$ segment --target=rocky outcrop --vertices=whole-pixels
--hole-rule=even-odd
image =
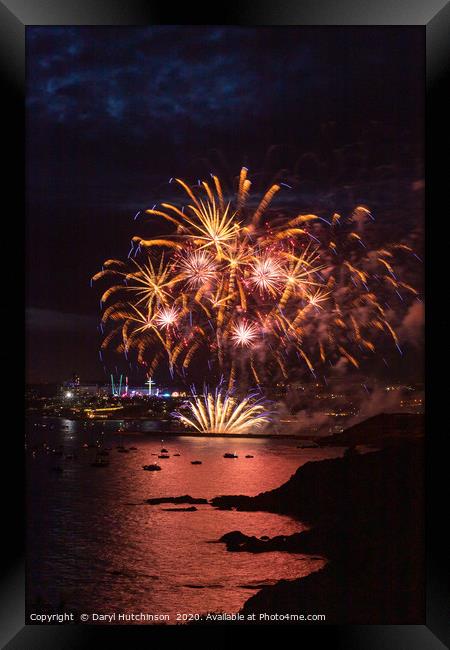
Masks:
[[[309,553],[315,551],[314,547],[306,531],[288,536],[277,536],[272,538],[264,537],[248,536],[239,531],[233,531],[222,536],[219,541],[225,543],[228,551],[239,552],[250,552],[257,553],[278,551],[279,552]]]
[[[195,498],[189,495],[182,495],[184,496],[170,497],[149,498],[145,502],[150,505],[171,504],[207,504],[208,500],[204,498]]]
[[[261,493],[254,497],[242,495],[227,495],[215,497],[210,501],[213,506],[222,509],[234,509],[248,511],[269,511],[294,516],[306,522],[316,522],[320,519],[334,517],[339,520],[377,514],[383,520],[392,503],[398,505],[400,513],[414,501],[421,501],[423,492],[423,473],[422,444],[411,443],[363,454],[349,455],[343,458],[336,458],[306,463],[298,469],[285,484],[273,490]],[[409,491],[408,500],[405,495],[405,490]]]
[[[308,612],[326,614],[326,623],[394,624],[423,622],[424,606],[423,451],[421,442],[411,442],[364,454],[360,454],[305,464],[281,487],[254,497],[240,496],[215,497],[211,503],[218,508],[236,508],[240,510],[264,510],[294,516],[309,524],[309,529],[291,536],[279,536],[272,539],[261,539],[244,535],[239,530],[228,533],[220,539],[231,552],[249,552],[282,551],[320,555],[329,561],[324,568],[306,577],[265,587],[246,602],[242,611],[246,613]]]
[[[197,511],[197,508],[194,506],[188,506],[190,507],[182,508],[184,507],[178,508],[162,508],[163,511],[174,512],[192,512]]]

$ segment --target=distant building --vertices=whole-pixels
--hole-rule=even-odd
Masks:
[[[71,381],[67,381],[60,385],[58,389],[58,393],[59,397],[69,400],[75,398],[98,395],[99,389],[99,384],[95,383],[81,383],[78,376],[75,375]]]
[[[98,395],[109,396],[124,398],[145,397],[161,398],[176,397],[182,397],[186,396],[186,392],[178,387],[170,387],[158,385],[152,381],[151,386],[147,385],[137,385],[133,386],[128,384],[127,377],[123,383],[111,381],[111,383],[98,386]]]

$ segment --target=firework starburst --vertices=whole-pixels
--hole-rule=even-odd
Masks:
[[[187,195],[188,203],[182,207],[167,203],[146,212],[154,224],[163,218],[173,226],[173,232],[163,238],[133,237],[134,257],[128,262],[108,260],[94,279],[111,279],[111,284],[102,294],[104,348],[114,345],[116,350],[128,354],[136,350],[138,361],[153,371],[165,356],[170,367],[184,375],[195,357],[201,354],[234,384],[245,373],[257,383],[270,381],[278,371],[286,379],[293,367],[298,374],[300,367],[314,374],[321,363],[330,368],[342,360],[355,367],[373,355],[380,337],[389,337],[395,349],[402,352],[396,328],[396,311],[403,314],[412,301],[419,299],[417,289],[400,279],[397,257],[402,256],[402,268],[408,268],[406,260],[418,259],[411,247],[402,241],[381,246],[370,243],[375,227],[372,220],[359,220],[358,234],[353,231],[355,214],[369,215],[368,209],[358,205],[348,218],[339,215],[293,214],[287,218],[272,209],[272,201],[282,187],[278,183],[271,186],[253,208],[249,206],[250,184],[245,167],[238,176],[236,200],[226,200],[218,176],[192,187],[177,178],[177,183]]]
[[[174,414],[184,425],[206,434],[213,433],[242,434],[265,426],[269,421],[268,414],[262,404],[251,394],[239,400],[231,394],[219,387],[213,394],[206,389],[201,396],[194,395],[189,403],[189,417],[177,411]]]

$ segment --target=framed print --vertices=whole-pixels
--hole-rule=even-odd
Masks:
[[[90,647],[115,634],[141,639],[203,634],[205,628],[248,633],[274,626],[347,648],[443,648],[448,641],[448,592],[443,565],[446,547],[439,528],[444,456],[427,418],[445,401],[444,386],[427,392],[430,353],[425,354],[425,315],[443,330],[433,338],[441,356],[446,334],[440,314],[429,310],[429,286],[439,286],[428,274],[430,216],[443,211],[437,194],[443,171],[436,154],[445,153],[443,107],[448,55],[449,6],[445,3],[308,3],[217,8],[216,16],[171,15],[159,3],[5,2],[0,3],[6,122],[15,139],[7,156],[8,254],[16,260],[24,212],[25,290],[25,344],[12,345],[15,309],[7,309],[4,348],[12,353],[6,367],[18,367],[18,350],[25,350],[25,437],[16,436],[18,466],[4,494],[23,495],[25,518],[14,499],[6,499],[8,561],[2,582],[5,617],[2,644],[7,648]],[[7,371],[4,395],[14,386]],[[438,244],[447,240],[439,222]]]

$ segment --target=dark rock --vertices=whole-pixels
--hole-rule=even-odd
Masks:
[[[148,499],[144,502],[151,505],[157,505],[169,503],[176,504],[206,504],[208,503],[207,499],[201,498],[195,498],[188,495],[182,495],[184,496],[172,497],[161,497]]]
[[[162,508],[161,510],[165,511],[182,512],[191,512],[199,510],[194,506],[188,506],[190,507],[182,508]]]
[[[212,505],[222,510],[230,509],[245,510],[249,511],[254,510],[263,510],[258,502],[253,500],[259,497],[250,497],[243,495],[231,496],[233,495],[225,495],[223,496],[214,497],[211,501]]]
[[[218,540],[225,543],[228,551],[239,552],[251,552],[255,553],[268,552],[296,552],[300,553],[305,552],[305,548],[302,546],[301,539],[302,532],[289,536],[278,536],[270,539],[266,536],[259,538],[252,536],[248,536],[238,531],[232,531],[231,533],[227,533]]]
[[[245,542],[248,538],[248,536],[244,534],[240,531],[232,531],[225,534],[218,540],[227,544],[238,545]]]

